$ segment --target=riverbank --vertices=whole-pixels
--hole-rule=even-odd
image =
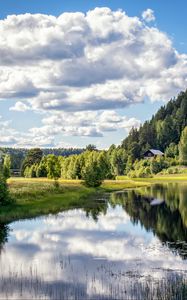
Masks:
[[[93,199],[104,193],[125,189],[128,188],[134,188],[147,185],[148,183],[129,180],[123,181],[108,180],[103,183],[101,187],[97,188],[88,188],[82,185],[82,182],[77,180],[59,180],[59,186],[55,186],[54,181],[45,178],[39,179],[12,178],[8,180],[11,197],[15,200],[12,204],[2,207],[0,211],[0,219],[2,223],[7,223],[21,219],[37,217],[42,215],[53,214],[69,209],[87,207],[93,207],[99,204],[93,201]]]
[[[139,182],[153,183],[160,182],[165,181],[163,182],[178,181],[187,181],[187,173],[183,173],[185,174],[172,174],[160,175],[156,175],[150,178],[132,178],[131,180],[134,182]],[[117,180],[124,181],[128,180],[130,179],[126,176],[117,176]]]

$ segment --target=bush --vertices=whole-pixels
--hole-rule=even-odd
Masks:
[[[130,178],[137,178],[137,175],[135,171],[133,170],[131,170],[128,174],[127,176]]]
[[[11,202],[11,199],[9,193],[8,186],[6,182],[6,180],[1,174],[0,176],[0,205],[5,205]]]
[[[152,177],[152,173],[150,167],[142,167],[137,174],[139,178],[148,178]]]

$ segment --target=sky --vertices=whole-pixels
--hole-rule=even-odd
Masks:
[[[120,144],[132,127],[139,127],[141,123],[150,118],[158,109],[181,91],[186,89],[187,83],[187,42],[186,38],[187,18],[187,2],[183,0],[164,1],[160,0],[112,0],[104,1],[100,0],[84,1],[34,1],[7,1],[0,1],[0,146],[13,147],[84,147],[89,144],[94,144],[101,149],[106,149],[112,144]]]

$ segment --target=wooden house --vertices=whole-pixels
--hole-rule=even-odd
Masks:
[[[160,156],[164,156],[164,153],[159,150],[155,149],[151,149],[147,150],[144,154],[144,158],[150,158]]]

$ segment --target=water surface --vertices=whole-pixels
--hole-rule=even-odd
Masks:
[[[71,210],[57,214],[30,220],[15,222],[9,225],[1,224],[0,231],[1,250],[0,261],[0,299],[186,299],[187,259],[187,183],[175,184],[159,184],[148,187],[111,194],[111,196],[98,199],[95,208]]]

